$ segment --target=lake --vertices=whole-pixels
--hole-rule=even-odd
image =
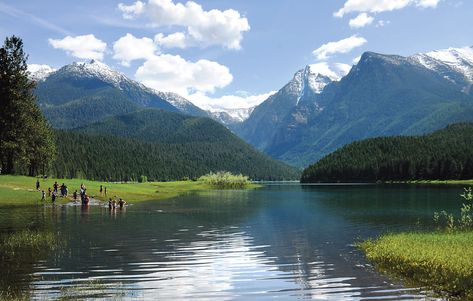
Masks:
[[[107,208],[93,207],[86,209],[71,206],[55,207],[1,208],[0,213],[0,232],[14,231],[28,225],[33,228],[44,228],[58,232],[63,243],[59,249],[40,256],[22,255],[18,262],[1,262],[0,289],[29,291],[32,299],[43,300],[64,297],[123,300],[224,300],[273,299],[358,300],[423,299],[428,292],[420,288],[406,288],[400,282],[379,274],[364,258],[362,253],[354,246],[354,242],[390,231],[430,229],[433,212],[443,210],[458,211],[461,203],[462,186],[366,185],[322,185],[272,184],[259,189],[247,191],[212,191],[182,196],[171,200],[139,203],[111,213]]]

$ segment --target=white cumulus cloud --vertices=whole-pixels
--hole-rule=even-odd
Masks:
[[[350,27],[353,28],[361,28],[365,26],[369,25],[373,22],[374,18],[370,16],[366,13],[360,13],[358,16],[352,19],[350,19],[349,24]]]
[[[420,7],[429,8],[436,8],[440,0],[420,0],[418,1],[417,1],[416,5]]]
[[[199,107],[205,110],[214,111],[218,111],[232,109],[240,109],[251,108],[256,106],[260,104],[277,91],[271,91],[271,92],[254,95],[226,95],[219,97],[210,97],[204,93],[198,92],[188,95],[186,95],[186,98]]]
[[[153,40],[145,37],[141,38],[137,38],[131,34],[127,33],[127,34],[114,42],[113,47],[114,53],[113,58],[120,61],[123,66],[129,66],[130,62],[135,60],[142,59],[147,59],[153,57],[157,51],[157,47]]]
[[[164,34],[160,33],[155,36],[155,42],[160,45],[164,47],[171,48],[179,48],[183,49],[187,47],[188,45],[188,40],[186,37],[185,33],[181,32],[175,32],[177,33],[170,34],[166,36]]]
[[[156,40],[164,47],[178,47],[182,48],[193,47],[206,47],[214,45],[219,45],[231,49],[241,49],[242,34],[250,29],[247,18],[241,16],[238,11],[231,9],[222,11],[215,9],[205,11],[199,3],[189,1],[184,4],[180,3],[174,3],[173,0],[150,0],[146,3],[138,1],[130,5],[126,5],[122,3],[117,6],[121,10],[124,18],[129,19],[142,15],[146,16],[151,20],[151,25],[155,27],[172,26],[182,27],[186,30],[166,36],[162,35]]]
[[[341,53],[347,53],[354,49],[363,45],[368,41],[366,39],[357,35],[352,36],[338,41],[331,42],[324,44],[315,50],[313,51],[313,55],[319,60],[324,60],[328,59],[330,55]]]
[[[428,8],[435,8],[441,0],[346,0],[343,7],[333,14],[337,17],[342,17],[346,14],[354,12],[362,12],[377,13],[396,10],[402,9],[410,5],[414,5],[419,7]]]
[[[96,38],[93,34],[87,34],[89,35],[84,35],[72,37],[73,36],[67,36],[62,39],[48,39],[49,44],[56,49],[61,49],[65,51],[70,55],[80,59],[88,59],[103,60],[104,53],[108,44]]]
[[[152,57],[145,61],[143,65],[138,68],[134,76],[144,84],[150,87],[161,91],[178,93],[182,95],[186,95],[197,92],[212,93],[217,88],[223,88],[232,82],[233,77],[230,71],[227,67],[216,62],[203,59],[196,62],[188,61],[178,55],[160,54]]]

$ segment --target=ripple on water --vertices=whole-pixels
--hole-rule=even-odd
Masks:
[[[269,300],[313,299],[318,300],[402,300],[423,299],[428,293],[418,289],[407,289],[378,274],[364,259],[353,243],[355,237],[376,234],[385,229],[378,221],[385,219],[386,213],[370,221],[373,213],[379,211],[377,199],[371,205],[364,200],[372,194],[362,193],[362,208],[358,211],[351,198],[357,192],[349,191],[345,197],[325,200],[330,196],[325,187],[301,191],[300,202],[292,193],[288,195],[282,190],[273,191],[262,201],[256,198],[243,202],[239,199],[226,203],[212,197],[184,199],[180,201],[161,202],[157,205],[136,206],[120,214],[111,215],[100,208],[91,208],[86,213],[71,207],[61,210],[42,208],[37,212],[21,216],[20,221],[37,219],[65,234],[66,248],[36,261],[20,281],[24,281],[31,290],[33,299],[43,300],[70,296],[74,298],[134,300],[246,300],[250,299]],[[0,230],[5,231],[7,214],[0,212]],[[160,214],[147,214],[155,209],[161,210]],[[376,210],[365,213],[374,205]],[[400,221],[399,216],[395,215],[395,221]],[[259,198],[262,192],[254,192]],[[348,198],[349,204],[342,203]]]

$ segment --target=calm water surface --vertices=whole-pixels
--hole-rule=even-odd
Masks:
[[[369,185],[347,186],[306,186],[294,185],[269,185],[255,191],[213,191],[183,196],[172,200],[140,203],[111,214],[106,208],[91,207],[87,210],[75,207],[0,208],[0,232],[14,231],[26,225],[58,231],[64,244],[59,250],[44,254],[40,258],[24,256],[20,263],[3,263],[0,279],[0,289],[29,291],[33,299],[41,300],[65,297],[122,300],[150,299],[169,300],[232,300],[265,299],[368,300],[424,299],[427,293],[419,288],[406,288],[401,283],[379,274],[366,261],[353,244],[358,240],[376,236],[383,232],[429,228],[433,212],[445,209],[453,211],[459,208],[461,187],[441,186],[389,186]]]

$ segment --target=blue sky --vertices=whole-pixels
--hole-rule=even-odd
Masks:
[[[213,0],[180,1],[176,0],[68,1],[47,0],[39,1],[0,1],[0,35],[4,37],[14,34],[22,37],[30,57],[29,63],[49,65],[58,68],[73,61],[86,61],[91,58],[97,59],[137,80],[157,89],[175,91],[204,106],[215,104],[227,107],[247,106],[261,101],[269,92],[277,90],[287,82],[297,70],[307,65],[322,62],[328,64],[339,63],[352,64],[354,58],[366,51],[406,55],[438,49],[473,45],[473,1],[459,0]]]

